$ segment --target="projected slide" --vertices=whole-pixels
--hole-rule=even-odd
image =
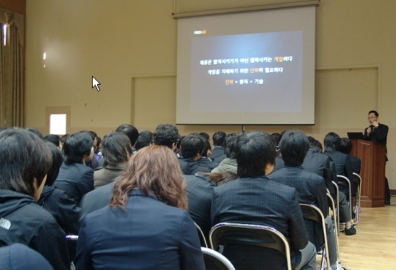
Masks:
[[[302,108],[303,46],[303,31],[291,31],[219,36],[205,36],[205,31],[197,31],[191,41],[191,55],[190,108],[192,113],[209,112],[242,112],[251,113],[263,112],[286,113],[301,112]]]

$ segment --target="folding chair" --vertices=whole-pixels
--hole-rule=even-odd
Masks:
[[[206,270],[235,270],[235,269],[231,262],[224,256],[220,253],[214,250],[205,247],[201,247],[201,249],[204,255],[204,259]]]
[[[337,220],[337,212],[334,201],[332,197],[329,193],[327,193],[328,205],[333,212],[333,217],[334,231],[336,243],[337,257],[337,261],[340,262],[341,260],[340,261],[339,241],[338,237],[339,233]]]
[[[336,193],[336,200],[335,205],[336,209],[335,213],[336,211],[336,219],[334,219],[334,220],[337,225],[337,230],[339,227],[340,222],[339,207],[339,191],[337,183],[336,184],[333,180],[332,183],[334,187],[334,189]],[[338,229],[337,234],[339,237],[339,231]]]
[[[351,189],[351,185],[350,180],[346,177],[341,175],[337,175],[337,181],[338,185],[343,186],[348,190],[347,198],[346,198],[349,203],[350,213],[351,218],[352,216],[352,202]]]
[[[359,174],[355,173],[353,173],[353,180],[355,184],[357,187],[357,192],[355,196],[354,197],[355,203],[355,207],[354,211],[355,215],[355,220],[354,225],[356,225],[359,223],[360,213],[360,203],[361,195],[362,179]]]
[[[220,223],[212,227],[209,237],[210,244],[212,249],[217,250],[220,245],[226,246],[229,244],[235,244],[255,246],[269,248],[279,251],[284,257],[286,259],[287,269],[291,270],[291,261],[289,244],[285,236],[274,228],[266,226],[235,223]]]
[[[195,225],[197,229],[200,240],[201,246],[202,247],[208,248],[207,242],[202,230],[201,229],[199,225],[194,222]]]
[[[331,269],[329,257],[326,228],[325,219],[320,209],[317,207],[313,205],[304,204],[300,203],[300,207],[302,211],[304,219],[308,219],[313,221],[322,227],[323,235],[324,242],[322,250],[321,269],[325,269],[325,260],[327,265],[327,269]]]

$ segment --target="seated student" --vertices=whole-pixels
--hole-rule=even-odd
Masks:
[[[220,163],[225,157],[226,159],[225,149],[225,145],[226,133],[225,133],[221,131],[218,131],[214,133],[212,137],[214,148],[213,146],[211,158],[213,162]]]
[[[46,143],[50,150],[52,154],[52,158],[53,162],[51,167],[47,175],[46,183],[45,184],[39,200],[38,199],[38,204],[51,213],[66,234],[78,234],[79,226],[78,221],[80,210],[75,201],[68,197],[65,191],[62,190],[53,186],[53,184],[57,177],[59,172],[60,167],[63,161],[63,158],[60,151],[54,144],[48,142]]]
[[[226,136],[225,147],[224,151],[226,155],[226,158],[222,160],[218,166],[211,171],[213,173],[227,172],[231,172],[235,174],[237,174],[237,164],[236,159],[235,148],[237,141],[238,138],[240,134],[233,133]]]
[[[9,246],[3,247],[0,248],[0,269],[7,270],[51,270],[53,269],[46,259],[41,255],[34,250],[22,244],[16,243]]]
[[[133,153],[133,149],[129,139],[124,133],[118,132],[111,132],[105,136],[102,142],[103,167],[95,170],[94,175],[94,185],[95,189],[106,184],[110,183],[117,177],[122,173],[128,160]]]
[[[269,179],[296,188],[300,203],[318,206],[326,220],[327,243],[328,243],[330,263],[333,270],[341,269],[341,267],[337,262],[337,254],[335,238],[332,218],[328,215],[329,211],[327,200],[327,192],[324,178],[316,174],[305,169],[302,164],[309,149],[309,142],[307,137],[302,131],[296,130],[290,130],[285,132],[280,142],[280,150],[282,158],[284,161],[285,167],[274,172],[269,175]],[[318,227],[313,221],[305,219],[305,225],[310,241],[318,248],[324,243],[322,226]]]
[[[154,144],[157,145],[162,145],[166,146],[174,151],[176,149],[179,137],[178,129],[174,125],[168,124],[161,124],[156,127],[156,129],[153,134],[154,140]]]
[[[174,270],[205,269],[197,230],[190,216],[185,210],[187,206],[184,190],[185,182],[174,152],[166,147],[162,146],[148,146],[139,151],[131,157],[124,172],[115,183],[113,190],[113,196],[110,205],[86,215],[82,223],[77,244],[76,270],[97,269],[149,269]]]
[[[134,148],[139,136],[139,133],[137,129],[133,126],[129,124],[123,124],[118,127],[117,126],[116,132],[121,132],[127,135],[130,140],[132,147]]]
[[[151,131],[147,130],[142,130],[139,132],[139,136],[138,138],[135,146],[136,150],[137,151],[142,148],[153,144],[153,135]]]
[[[46,180],[47,173],[51,166],[52,160],[50,151],[42,139],[31,132],[21,129],[16,129],[12,128],[0,132],[0,198],[1,202],[0,213],[1,220],[0,227],[0,245],[10,245],[14,243],[19,243],[24,244],[35,250],[39,253],[51,264],[54,269],[70,269],[69,259],[64,231],[60,227],[52,215],[42,208],[36,202],[40,196]]]
[[[201,136],[203,138],[204,142],[204,147],[200,160],[201,165],[206,167],[210,170],[214,169],[218,164],[218,163],[212,161],[211,156],[211,148],[210,144],[208,140]]]
[[[193,175],[198,172],[210,172],[211,170],[205,162],[201,162],[201,157],[205,147],[205,140],[201,135],[192,133],[183,138],[181,145],[181,152],[182,158],[178,158],[182,172],[186,175]]]
[[[60,137],[57,135],[53,134],[49,134],[45,136],[44,139],[45,142],[50,142],[54,144],[54,145],[58,147],[58,149],[62,150],[62,146]]]
[[[340,152],[348,155],[351,162],[352,171],[355,173],[360,174],[361,166],[361,159],[350,154],[352,149],[352,144],[349,138],[341,138],[340,148]]]
[[[235,149],[239,178],[214,188],[211,215],[212,225],[222,222],[257,224],[273,227],[289,238],[293,269],[316,269],[316,250],[313,244],[309,242],[305,228],[302,212],[300,208],[296,189],[270,180],[265,176],[271,173],[274,166],[276,154],[275,144],[270,135],[264,132],[257,131],[242,134],[238,139]],[[236,269],[247,269],[251,270],[267,268],[272,269],[285,269],[286,260],[277,251],[259,247],[248,247],[235,244],[225,245],[223,254],[232,262]]]
[[[69,136],[63,146],[64,161],[61,167],[57,178],[54,184],[54,186],[59,188],[65,191],[71,199],[73,199],[78,205],[83,195],[94,189],[93,182],[93,169],[84,165],[87,162],[93,158],[93,139],[90,133],[83,131],[72,134]]]

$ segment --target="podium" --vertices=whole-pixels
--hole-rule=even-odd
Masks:
[[[355,139],[351,140],[352,144],[352,150],[351,154],[361,159],[361,171],[360,175],[362,179],[361,198],[360,202],[362,207],[383,207],[385,199],[385,173],[386,151],[386,146],[384,145],[364,140]]]

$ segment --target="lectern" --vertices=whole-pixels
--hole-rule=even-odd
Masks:
[[[352,150],[351,154],[361,159],[361,171],[360,175],[362,178],[361,200],[360,202],[362,207],[383,207],[385,199],[385,173],[386,151],[386,146],[381,144],[363,140],[356,139],[351,141],[352,143]]]

